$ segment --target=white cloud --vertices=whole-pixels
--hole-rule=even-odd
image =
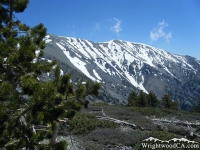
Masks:
[[[161,22],[157,24],[159,25],[150,32],[150,37],[151,41],[155,41],[159,39],[159,38],[163,38],[167,41],[169,41],[170,38],[172,38],[172,33],[171,32],[167,33],[164,31],[164,27],[165,29],[168,25],[164,20]]]
[[[115,24],[111,27],[111,31],[115,32],[117,35],[117,36],[121,35],[119,34],[122,29],[121,28],[121,21],[119,19],[115,18],[114,17]]]
[[[166,33],[165,38],[168,42],[171,37],[172,39],[172,33],[171,32],[167,34]]]

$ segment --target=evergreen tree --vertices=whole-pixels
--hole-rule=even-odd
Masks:
[[[161,101],[163,108],[172,109],[178,109],[178,103],[173,101],[170,96],[171,95],[165,94],[164,94],[162,98],[162,103]]]
[[[200,100],[199,100],[193,110],[195,112],[196,112],[200,113]]]
[[[148,105],[148,106],[153,107],[157,107],[159,103],[159,101],[156,95],[154,94],[156,93],[151,92],[147,95]]]
[[[136,107],[138,99],[138,96],[136,92],[132,91],[129,95],[128,98],[128,102],[127,106],[130,107]]]
[[[140,93],[138,97],[137,106],[140,107],[147,107],[148,106],[147,95],[148,94],[144,93],[141,89],[140,92]]]
[[[96,83],[90,87],[90,92],[86,93],[85,87],[83,87],[80,83],[77,91],[73,91],[73,86],[70,82],[70,76],[68,75],[60,76],[60,69],[56,62],[54,61],[50,63],[40,61],[43,54],[42,50],[45,46],[43,39],[45,37],[47,29],[41,24],[38,25],[32,28],[22,23],[14,17],[14,13],[20,13],[25,10],[30,0],[0,0],[0,77],[0,148],[13,149],[20,149],[24,148],[28,150],[43,149],[49,149],[53,148],[58,149],[62,149],[66,147],[66,143],[54,143],[58,132],[59,126],[58,120],[68,117],[69,118],[74,116],[76,110],[80,110],[81,106],[76,99],[76,98],[80,99],[88,94],[98,94],[98,89],[101,87],[99,83]],[[50,72],[53,67],[55,80],[47,82],[42,82],[37,78],[41,73]],[[51,139],[51,144],[47,145],[38,144],[44,139]]]

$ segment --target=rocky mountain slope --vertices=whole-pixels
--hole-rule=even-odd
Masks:
[[[147,93],[153,91],[160,99],[165,92],[171,95],[173,100],[178,101],[180,104],[181,109],[190,110],[192,107],[200,97],[200,60],[189,56],[184,56],[176,55],[160,49],[155,48],[145,44],[136,43],[118,40],[113,40],[101,43],[97,43],[90,41],[77,38],[63,37],[52,35],[48,35],[45,39],[47,45],[44,50],[45,54],[45,59],[56,59],[61,65],[62,73],[71,73],[73,82],[81,82],[88,78],[93,81],[96,81],[101,83],[103,87],[101,94],[97,99],[100,99],[106,102],[126,104],[128,95],[130,91],[135,90],[137,91],[142,90]]]

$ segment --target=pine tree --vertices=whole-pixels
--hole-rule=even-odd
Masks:
[[[200,113],[200,100],[199,100],[193,110],[193,112],[197,112]]]
[[[162,98],[162,103],[161,101],[163,108],[172,109],[178,109],[178,103],[173,101],[170,96],[171,95],[165,94],[164,94]]]
[[[47,29],[41,24],[34,26],[36,27],[31,28],[15,18],[14,14],[23,12],[26,8],[30,0],[0,0],[0,77],[0,148],[13,149],[20,149],[24,148],[28,150],[43,149],[49,149],[53,148],[58,149],[62,149],[66,147],[66,143],[55,143],[56,136],[59,128],[59,121],[60,119],[73,117],[76,111],[80,110],[81,106],[76,99],[76,98],[80,99],[88,94],[98,94],[98,90],[101,86],[98,82],[90,86],[90,92],[86,93],[85,87],[83,87],[80,83],[78,91],[73,91],[73,85],[70,81],[70,76],[68,75],[60,76],[60,69],[56,62],[54,61],[50,63],[40,61],[43,54],[42,50],[45,46],[43,39],[45,37]],[[53,67],[54,69],[54,73],[55,81],[43,82],[38,79],[38,76],[46,72],[50,72]],[[51,144],[47,145],[40,144],[38,143],[44,139],[51,139]]]
[[[144,93],[141,89],[140,92],[140,93],[138,97],[137,106],[140,107],[147,107],[148,106],[147,95],[148,94]]]
[[[154,94],[156,93],[151,92],[147,95],[148,105],[148,106],[153,107],[157,107],[159,103],[159,101],[156,95]]]
[[[132,91],[129,95],[128,98],[128,102],[127,106],[130,107],[136,107],[138,99],[138,96],[136,92]]]

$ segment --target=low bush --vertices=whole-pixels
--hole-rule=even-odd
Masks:
[[[161,123],[167,127],[166,131],[159,130],[156,124],[153,123],[152,118],[166,118],[170,120],[174,120],[175,119],[183,121],[189,121],[194,122],[199,119],[199,115],[192,113],[181,111],[176,111],[168,109],[156,108],[147,107],[143,108],[126,107],[122,106],[110,105],[99,104],[95,105],[91,104],[90,103],[88,109],[82,109],[80,113],[76,114],[72,120],[69,120],[69,124],[73,129],[74,136],[78,137],[79,140],[82,141],[82,146],[87,150],[93,149],[98,150],[107,149],[107,146],[113,147],[122,145],[125,146],[130,146],[136,149],[140,149],[141,142],[149,137],[153,137],[162,140],[169,140],[176,137],[177,138],[185,136],[189,130],[185,127],[178,126],[167,123]],[[98,120],[95,115],[102,115],[102,109],[106,116],[110,117],[131,123],[142,127],[150,130],[139,131],[141,130],[135,130],[131,128],[122,126],[119,127],[116,123],[109,121],[102,120]],[[200,133],[200,129],[195,132]]]
[[[109,104],[105,102],[97,102],[92,104],[94,106],[108,106]]]
[[[107,129],[100,128],[95,130],[94,130],[88,134],[82,137],[81,138],[84,144],[84,146],[86,149],[92,146],[93,144],[93,147],[92,148],[96,150],[95,146],[99,145],[98,146],[99,148],[102,147],[100,148],[104,147],[104,148],[109,145],[113,146],[116,145],[120,146],[121,145],[126,146],[130,146],[132,147],[137,143],[144,139],[145,134],[142,131],[130,129],[130,130],[125,131],[118,129],[111,129],[107,128]]]
[[[55,150],[66,150],[68,145],[68,143],[66,141],[62,141],[58,143],[55,145]]]
[[[174,110],[168,109],[159,108],[147,107],[140,108],[138,107],[134,107],[130,108],[126,108],[132,111],[137,112],[143,115],[151,116],[156,115],[158,117],[163,117],[167,115],[173,114],[174,115],[178,115],[179,113],[179,112]]]
[[[94,130],[99,127],[100,128],[115,128],[119,126],[115,123],[110,121],[104,120],[98,120],[95,115],[91,114],[85,114],[77,113],[73,119],[68,122],[73,131],[74,134],[80,134],[89,132],[93,130]]]
[[[157,138],[161,140],[170,140],[176,137],[178,136],[176,136],[172,133],[170,133],[166,131],[152,131],[154,132],[149,132],[147,136],[148,137],[152,137]]]
[[[184,136],[186,136],[190,131],[188,128],[176,126],[168,126],[168,132],[173,133],[177,135]]]

